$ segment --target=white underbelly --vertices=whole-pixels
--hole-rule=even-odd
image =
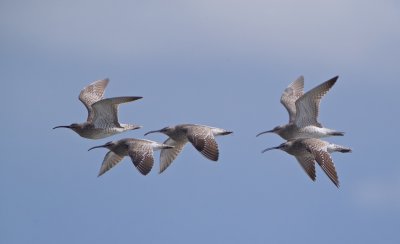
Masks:
[[[308,126],[301,128],[298,132],[298,137],[309,138],[307,137],[314,138],[320,138],[330,136],[328,135],[328,131],[326,128],[322,128],[315,126]]]
[[[93,133],[90,137],[90,139],[101,139],[112,136],[116,134],[118,134],[124,131],[124,128],[111,128],[107,129],[96,129],[96,133]]]

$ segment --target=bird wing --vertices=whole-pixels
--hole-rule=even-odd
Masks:
[[[154,163],[153,150],[151,146],[149,145],[136,145],[133,147],[132,145],[129,149],[128,154],[130,157],[133,163],[138,170],[141,174],[146,175],[150,172],[152,168]]]
[[[186,141],[182,142],[178,142],[170,138],[169,138],[163,143],[174,147],[170,149],[162,149],[160,155],[160,169],[159,173],[162,173],[173,161],[182,150],[186,143]]]
[[[330,89],[334,85],[338,78],[337,76],[317,86],[309,91],[303,95],[295,102],[296,112],[295,122],[296,126],[301,128],[310,125],[321,127],[323,126],[318,122],[319,107],[321,99]]]
[[[119,104],[129,102],[143,98],[141,97],[115,97],[111,98],[103,99],[97,102],[92,105],[94,117],[93,115],[93,122],[95,128],[101,128],[120,127],[118,120],[118,108]]]
[[[303,169],[310,178],[314,181],[316,180],[316,172],[315,168],[314,157],[311,155],[304,155],[300,156],[296,156],[297,161],[298,161]]]
[[[207,158],[213,161],[217,161],[219,156],[218,144],[217,144],[213,135],[211,129],[205,127],[193,126],[188,129],[187,134],[188,139],[197,150],[201,153]]]
[[[93,104],[98,101],[102,99],[104,94],[105,89],[109,81],[109,79],[104,79],[102,80],[98,80],[85,87],[80,93],[79,98],[80,101],[84,104],[88,111],[88,116],[86,121],[91,122],[93,118],[92,105]]]
[[[330,179],[336,186],[337,187],[339,187],[339,181],[337,173],[332,159],[329,153],[321,150],[319,151],[315,151],[314,153],[316,160],[326,174]]]
[[[338,187],[339,187],[339,182],[337,173],[332,159],[330,154],[327,151],[319,149],[320,145],[315,140],[315,142],[311,139],[307,142],[306,146],[307,150],[312,154],[317,162],[326,174],[334,184]]]
[[[123,158],[123,157],[111,151],[109,151],[106,155],[101,166],[98,176],[100,176],[102,175],[113,167],[120,162]]]
[[[296,108],[295,103],[297,99],[303,95],[304,83],[304,77],[300,76],[287,87],[284,91],[281,97],[280,101],[283,106],[287,109],[289,116],[289,123],[293,122],[295,118],[296,114]]]

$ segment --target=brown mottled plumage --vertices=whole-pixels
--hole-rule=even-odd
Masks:
[[[341,136],[345,133],[323,127],[318,121],[319,107],[321,99],[330,89],[336,82],[339,76],[337,76],[321,84],[304,94],[303,95],[304,80],[303,76],[301,76],[289,85],[284,91],[281,97],[281,102],[287,110],[289,114],[289,123],[285,125],[277,126],[273,129],[259,133],[257,136],[267,133],[273,133],[277,134],[286,140],[301,138],[319,138],[331,136]]]
[[[110,150],[106,155],[104,159],[98,176],[100,176],[106,172],[120,162],[125,156],[129,156],[135,166],[141,174],[146,175],[150,172],[154,164],[153,151],[161,149],[166,150],[170,150],[173,146],[163,144],[148,140],[144,140],[131,138],[128,138],[113,142],[112,141],[100,146],[93,147],[88,150],[104,147]]]
[[[299,139],[290,140],[276,147],[268,148],[261,152],[265,152],[274,149],[279,149],[284,151],[296,157],[297,160],[310,178],[315,181],[316,177],[315,168],[315,161],[320,165],[323,170],[333,183],[339,188],[339,181],[332,158],[331,157],[330,153],[335,152],[340,152],[344,153],[351,152],[351,149],[346,147],[334,144],[315,138],[301,138]]]
[[[100,139],[126,131],[140,128],[142,126],[126,124],[120,124],[118,121],[118,108],[119,104],[133,101],[143,98],[131,96],[127,97],[118,97],[103,99],[104,91],[109,81],[107,78],[102,80],[99,80],[92,83],[86,87],[80,92],[79,99],[85,106],[87,108],[88,114],[87,121],[83,123],[76,123],[66,126],[57,126],[52,129],[61,128],[70,128],[82,137],[90,139]]]
[[[156,132],[160,132],[165,134],[170,137],[163,143],[170,145],[175,147],[170,150],[161,150],[160,159],[160,173],[162,173],[172,162],[182,150],[185,145],[188,141],[204,156],[209,159],[213,161],[217,161],[219,157],[218,145],[215,140],[215,136],[231,134],[233,132],[217,128],[202,125],[190,124],[183,124],[179,125],[167,127],[160,130],[151,131],[146,133],[145,135]]]

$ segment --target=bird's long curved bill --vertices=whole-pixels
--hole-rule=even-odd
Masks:
[[[267,151],[269,151],[275,149],[279,149],[279,147],[273,147],[265,149],[261,152],[264,153]]]
[[[104,145],[99,145],[101,146],[96,146],[89,149],[87,150],[89,151],[96,148],[102,148],[106,146]]]
[[[57,127],[53,127],[53,129],[60,128],[72,128],[69,126],[55,126]]]
[[[272,133],[273,131],[274,130],[270,130],[262,132],[261,132],[255,136],[257,137],[263,134],[268,133]]]
[[[150,131],[144,134],[144,136],[148,135],[148,134],[160,132],[160,130],[152,130],[154,131]]]

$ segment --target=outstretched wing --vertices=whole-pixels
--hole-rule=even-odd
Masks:
[[[299,163],[308,176],[314,181],[316,180],[316,172],[315,168],[314,157],[311,155],[302,155],[300,156],[296,156],[296,158]]]
[[[339,76],[337,76],[323,83],[312,89],[303,95],[295,102],[296,110],[295,124],[300,128],[311,125],[322,127],[322,125],[318,122],[319,108],[321,99],[330,89],[336,82]]]
[[[80,93],[79,98],[80,101],[84,104],[88,111],[88,114],[87,121],[90,122],[92,121],[94,115],[92,111],[92,104],[102,99],[104,94],[105,89],[109,81],[109,79],[105,79],[101,80],[98,80],[85,87]]]
[[[169,166],[177,156],[182,150],[186,143],[186,141],[180,142],[178,142],[170,138],[169,138],[163,143],[175,147],[168,149],[162,149],[160,155],[160,169],[159,173],[161,173],[169,167]]]
[[[312,154],[317,162],[326,174],[334,184],[338,187],[339,187],[339,181],[337,173],[332,159],[330,154],[326,151],[325,150],[321,150],[321,142],[315,139],[308,139],[307,142],[306,146],[308,151]]]
[[[316,151],[314,154],[317,162],[319,164],[326,174],[330,179],[336,186],[337,187],[339,187],[339,181],[337,173],[332,159],[329,153],[324,151]]]
[[[120,162],[123,158],[122,156],[118,155],[111,151],[109,151],[106,155],[101,166],[98,176],[100,176],[102,175],[113,167]]]
[[[289,123],[293,122],[295,118],[296,112],[296,107],[295,103],[297,99],[303,95],[304,83],[304,77],[300,76],[287,87],[284,91],[281,97],[280,101],[283,106],[287,109],[289,116]]]
[[[188,139],[197,150],[201,153],[207,158],[213,161],[217,161],[219,156],[218,144],[216,142],[213,134],[210,128],[198,126],[193,126],[188,129],[187,134]]]
[[[118,120],[118,108],[119,104],[129,102],[143,98],[141,97],[131,97],[118,97],[103,99],[97,102],[92,105],[94,117],[93,115],[93,123],[96,128],[103,128],[120,127]]]
[[[150,172],[154,164],[153,151],[152,147],[149,145],[137,145],[135,146],[130,148],[128,152],[128,154],[130,157],[133,163],[138,170],[141,174],[146,175]]]

